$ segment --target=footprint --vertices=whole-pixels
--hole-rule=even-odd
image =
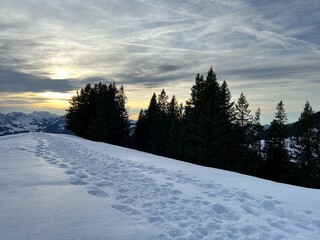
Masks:
[[[109,197],[109,194],[102,190],[98,188],[94,187],[89,187],[87,191],[90,194],[94,196],[100,197],[103,198]]]
[[[82,178],[88,178],[88,175],[84,173],[81,173],[81,172],[76,175],[78,178],[84,179]]]
[[[212,211],[213,209],[213,214],[218,214],[221,219],[237,221],[239,219],[231,210],[224,206],[220,204],[213,204],[211,207]]]
[[[73,177],[71,178],[70,178],[69,182],[73,185],[86,185],[89,183],[79,178]]]
[[[65,173],[69,175],[70,175],[77,173],[73,170],[66,170]]]
[[[250,225],[246,225],[240,229],[241,233],[244,235],[248,236],[252,235],[257,232],[257,229],[254,227]]]
[[[113,208],[130,216],[138,215],[142,214],[140,212],[126,205],[115,204],[111,206],[113,207]]]
[[[270,211],[275,209],[276,208],[276,204],[272,201],[267,200],[263,201],[261,206],[266,210],[269,210]]]
[[[64,163],[60,163],[59,165],[58,163],[59,167],[63,168],[67,168],[68,166],[68,165]]]

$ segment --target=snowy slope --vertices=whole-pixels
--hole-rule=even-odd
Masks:
[[[13,134],[17,133],[28,132],[38,132],[40,131],[54,133],[69,133],[64,129],[65,121],[65,116],[58,116],[58,115],[43,111],[34,111],[33,113],[27,114],[20,112],[15,112],[9,113],[5,115],[0,113],[0,136]]]
[[[281,184],[220,170],[198,166],[174,160],[102,143],[92,142],[72,136],[41,133],[24,134],[0,137],[0,239],[155,239],[320,239],[320,191]]]

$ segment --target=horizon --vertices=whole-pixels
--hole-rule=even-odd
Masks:
[[[0,21],[1,30],[0,53],[0,112],[5,113],[16,111],[26,112],[43,111],[63,115],[68,107],[68,100],[87,83],[109,83],[114,82],[118,85],[124,85],[131,117],[136,119],[140,109],[146,109],[153,93],[159,94],[164,88],[170,99],[174,94],[179,102],[184,104],[190,97],[190,91],[197,73],[205,75],[212,65],[219,82],[227,80],[234,102],[243,92],[249,102],[252,113],[261,107],[261,122],[268,125],[273,119],[277,103],[282,99],[290,123],[297,121],[306,101],[309,101],[316,113],[320,110],[320,96],[318,92],[320,85],[320,41],[318,36],[320,31],[320,2],[296,0],[290,1],[263,1],[243,0],[235,1],[183,0],[169,1],[94,1],[77,3],[72,1],[31,1],[3,0]]]
[[[22,113],[28,115],[32,115],[30,114],[41,112],[53,114],[59,116],[57,117],[65,116],[65,114],[61,114],[48,111],[44,110],[36,110],[29,112],[19,111],[5,112],[1,112],[0,110],[0,114],[2,114],[6,115],[12,113]],[[261,122],[261,125],[264,126],[270,126],[271,122]],[[131,115],[129,115],[129,121],[137,121],[137,119],[135,118],[131,118]],[[287,124],[291,124],[296,122],[300,119],[296,119],[298,120],[292,122],[288,121],[287,120]],[[320,111],[316,111],[315,114],[320,112]]]

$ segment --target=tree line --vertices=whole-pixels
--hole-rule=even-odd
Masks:
[[[118,87],[114,84],[106,85],[101,83],[92,85],[88,84],[70,100],[70,106],[66,114],[66,128],[81,137],[97,141],[101,141],[128,147],[201,165],[234,171],[280,182],[309,187],[320,188],[320,134],[314,118],[315,114],[309,102],[306,103],[294,130],[293,136],[287,138],[287,118],[283,102],[281,101],[277,104],[274,118],[271,123],[270,127],[266,132],[260,121],[261,112],[259,107],[253,114],[245,95],[242,92],[236,102],[231,102],[231,94],[226,81],[219,83],[212,68],[210,68],[206,76],[197,74],[191,92],[190,98],[185,105],[179,103],[174,95],[170,100],[164,89],[157,95],[153,93],[148,108],[140,111],[134,131],[130,134],[129,118],[128,109],[125,105],[127,100],[125,95],[123,86]]]

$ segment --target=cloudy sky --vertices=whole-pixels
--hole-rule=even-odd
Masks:
[[[124,84],[132,117],[136,115],[141,108],[146,108],[153,92],[159,93],[163,87],[171,97],[174,93],[180,102],[184,102],[190,97],[190,89],[197,73],[206,73],[211,65],[214,69],[219,81],[227,80],[235,101],[242,91],[247,97],[253,112],[260,106],[262,111],[262,122],[267,123],[273,119],[276,104],[283,99],[290,122],[296,121],[307,99],[316,111],[320,111],[320,0],[314,0],[177,0],[94,0],[90,1],[68,0],[0,0],[0,112],[46,110],[56,113],[63,114],[68,105],[68,99],[80,88],[88,82],[113,82]]]

